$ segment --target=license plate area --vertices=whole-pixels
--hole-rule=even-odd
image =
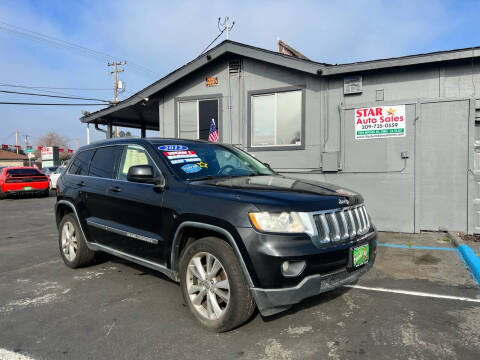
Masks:
[[[29,191],[33,189],[31,186],[25,186],[24,189],[25,191]]]
[[[359,246],[352,247],[350,250],[350,267],[354,269],[359,267],[367,263],[368,263],[369,259],[370,253],[369,243],[366,243]]]

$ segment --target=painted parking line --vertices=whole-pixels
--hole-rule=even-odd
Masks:
[[[0,348],[0,359],[5,360],[34,360],[33,358],[23,355],[22,354],[10,351]]]
[[[435,298],[460,301],[480,303],[480,299],[478,299],[463,297],[445,295],[413,291],[390,289],[379,287],[369,287],[358,285],[344,285],[343,287],[358,289],[370,291],[383,292],[393,293],[406,295],[424,297],[431,298]]]
[[[437,250],[452,251],[456,251],[456,249],[455,248],[447,247],[440,247],[420,246],[413,246],[398,244],[377,243],[378,246],[383,247],[402,248],[412,249],[429,250]]]

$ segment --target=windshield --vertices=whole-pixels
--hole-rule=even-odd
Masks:
[[[61,166],[63,167],[58,167],[55,171],[54,173],[57,174],[62,174],[65,170],[66,167]]]
[[[208,143],[194,143],[196,144],[180,145],[171,144],[165,145],[158,144],[157,148],[161,155],[164,156],[177,175],[186,180],[197,180],[201,179],[246,176],[252,176],[271,175],[275,173],[265,165],[250,155],[240,150],[233,147],[223,145]]]

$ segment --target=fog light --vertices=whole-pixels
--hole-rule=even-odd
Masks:
[[[281,266],[281,270],[283,275],[286,277],[294,277],[300,275],[306,267],[306,263],[303,259],[299,261],[284,261]]]

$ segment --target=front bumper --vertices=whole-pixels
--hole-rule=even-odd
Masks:
[[[252,288],[251,290],[256,302],[258,309],[263,316],[270,316],[285,310],[306,298],[314,296],[324,292],[329,291],[344,285],[355,282],[363,275],[371,269],[375,261],[376,253],[375,251],[371,253],[369,262],[356,270],[349,271],[345,268],[341,270],[325,275],[317,274],[306,277],[295,287],[274,289],[270,289]]]

